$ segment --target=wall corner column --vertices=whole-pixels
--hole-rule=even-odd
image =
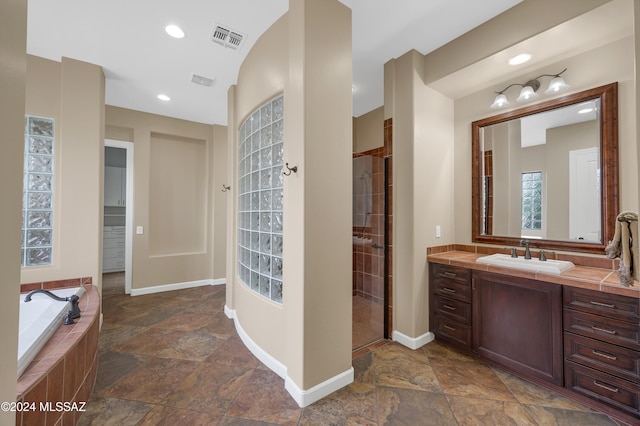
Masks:
[[[0,3],[0,94],[0,125],[3,141],[0,145],[0,173],[1,181],[0,192],[2,199],[0,206],[0,236],[0,269],[3,279],[0,285],[0,319],[3,329],[3,349],[0,355],[0,400],[10,402],[16,399],[18,328],[18,299],[20,279],[20,240],[21,218],[24,139],[26,66],[27,0],[10,0]],[[16,425],[15,412],[1,411],[0,418],[0,425]]]
[[[336,0],[291,0],[289,12],[289,80],[285,87],[285,161],[298,167],[298,172],[285,178],[284,235],[286,264],[284,270],[284,300],[287,341],[287,369],[286,388],[300,406],[305,406],[352,382],[353,372],[351,365],[351,284],[351,210],[337,207],[351,205],[351,186],[345,183],[351,181],[352,153],[352,89],[351,10]],[[325,31],[329,23],[332,31]]]

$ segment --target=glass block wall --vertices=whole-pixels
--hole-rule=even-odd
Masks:
[[[27,116],[25,122],[25,150],[24,161],[22,247],[22,266],[50,265],[52,261],[53,215],[54,141],[54,119]]]
[[[283,96],[279,96],[256,109],[242,124],[239,131],[238,174],[238,276],[248,287],[265,297],[282,304],[283,286],[282,280],[283,266],[283,140]]]

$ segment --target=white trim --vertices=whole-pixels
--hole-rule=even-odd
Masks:
[[[354,379],[354,371],[353,367],[307,390],[301,390],[287,374],[287,367],[273,357],[254,342],[241,326],[236,314],[236,310],[230,309],[225,303],[224,312],[229,319],[233,319],[238,335],[251,353],[276,374],[285,380],[285,388],[297,403],[301,407],[305,407],[317,401],[343,387],[353,383]]]
[[[170,284],[155,286],[140,288],[131,290],[131,296],[136,296],[155,293],[184,289],[202,286],[210,285],[214,285],[213,280],[209,279],[202,280],[179,283]]]
[[[213,279],[211,285],[225,285],[226,283],[226,278],[221,278],[217,279]]]
[[[301,407],[305,407],[350,384],[354,382],[354,370],[352,366],[349,369],[307,390],[303,390],[298,387],[289,376],[286,377],[285,382],[285,388],[297,403]]]
[[[235,319],[235,310],[230,309],[225,303],[224,310],[224,312],[226,316],[230,319]]]
[[[415,338],[410,337],[398,331],[394,330],[392,333],[392,340],[397,342],[413,350],[415,350],[434,340],[435,338],[434,334],[430,332],[424,334]]]
[[[286,376],[287,367],[277,360],[255,343],[248,334],[244,331],[236,314],[236,310],[229,309],[225,303],[224,312],[227,317],[234,320],[235,327],[238,334],[242,341],[252,354],[270,369],[284,379]]]

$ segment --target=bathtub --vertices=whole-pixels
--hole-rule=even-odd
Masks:
[[[20,294],[18,354],[18,378],[22,374],[59,326],[61,326],[69,309],[69,302],[56,301],[45,294],[39,293],[33,295],[30,302],[23,302],[27,293]],[[55,295],[61,297],[68,297],[74,295],[81,297],[85,291],[82,287],[49,290]]]

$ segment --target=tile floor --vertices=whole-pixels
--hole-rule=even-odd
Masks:
[[[353,296],[352,309],[352,314],[353,318],[352,325],[352,350],[356,351],[361,348],[368,346],[384,339],[384,305],[367,299],[360,296]]]
[[[208,286],[184,290],[134,297],[126,296],[118,291],[105,292],[103,299],[104,322],[99,341],[99,367],[96,385],[79,424],[90,425],[404,425],[616,425],[609,417],[456,352],[435,341],[414,352],[396,343],[384,344],[353,359],[356,382],[303,409],[299,408],[285,390],[283,380],[265,367],[245,348],[235,331],[233,323],[223,313],[225,286]]]

